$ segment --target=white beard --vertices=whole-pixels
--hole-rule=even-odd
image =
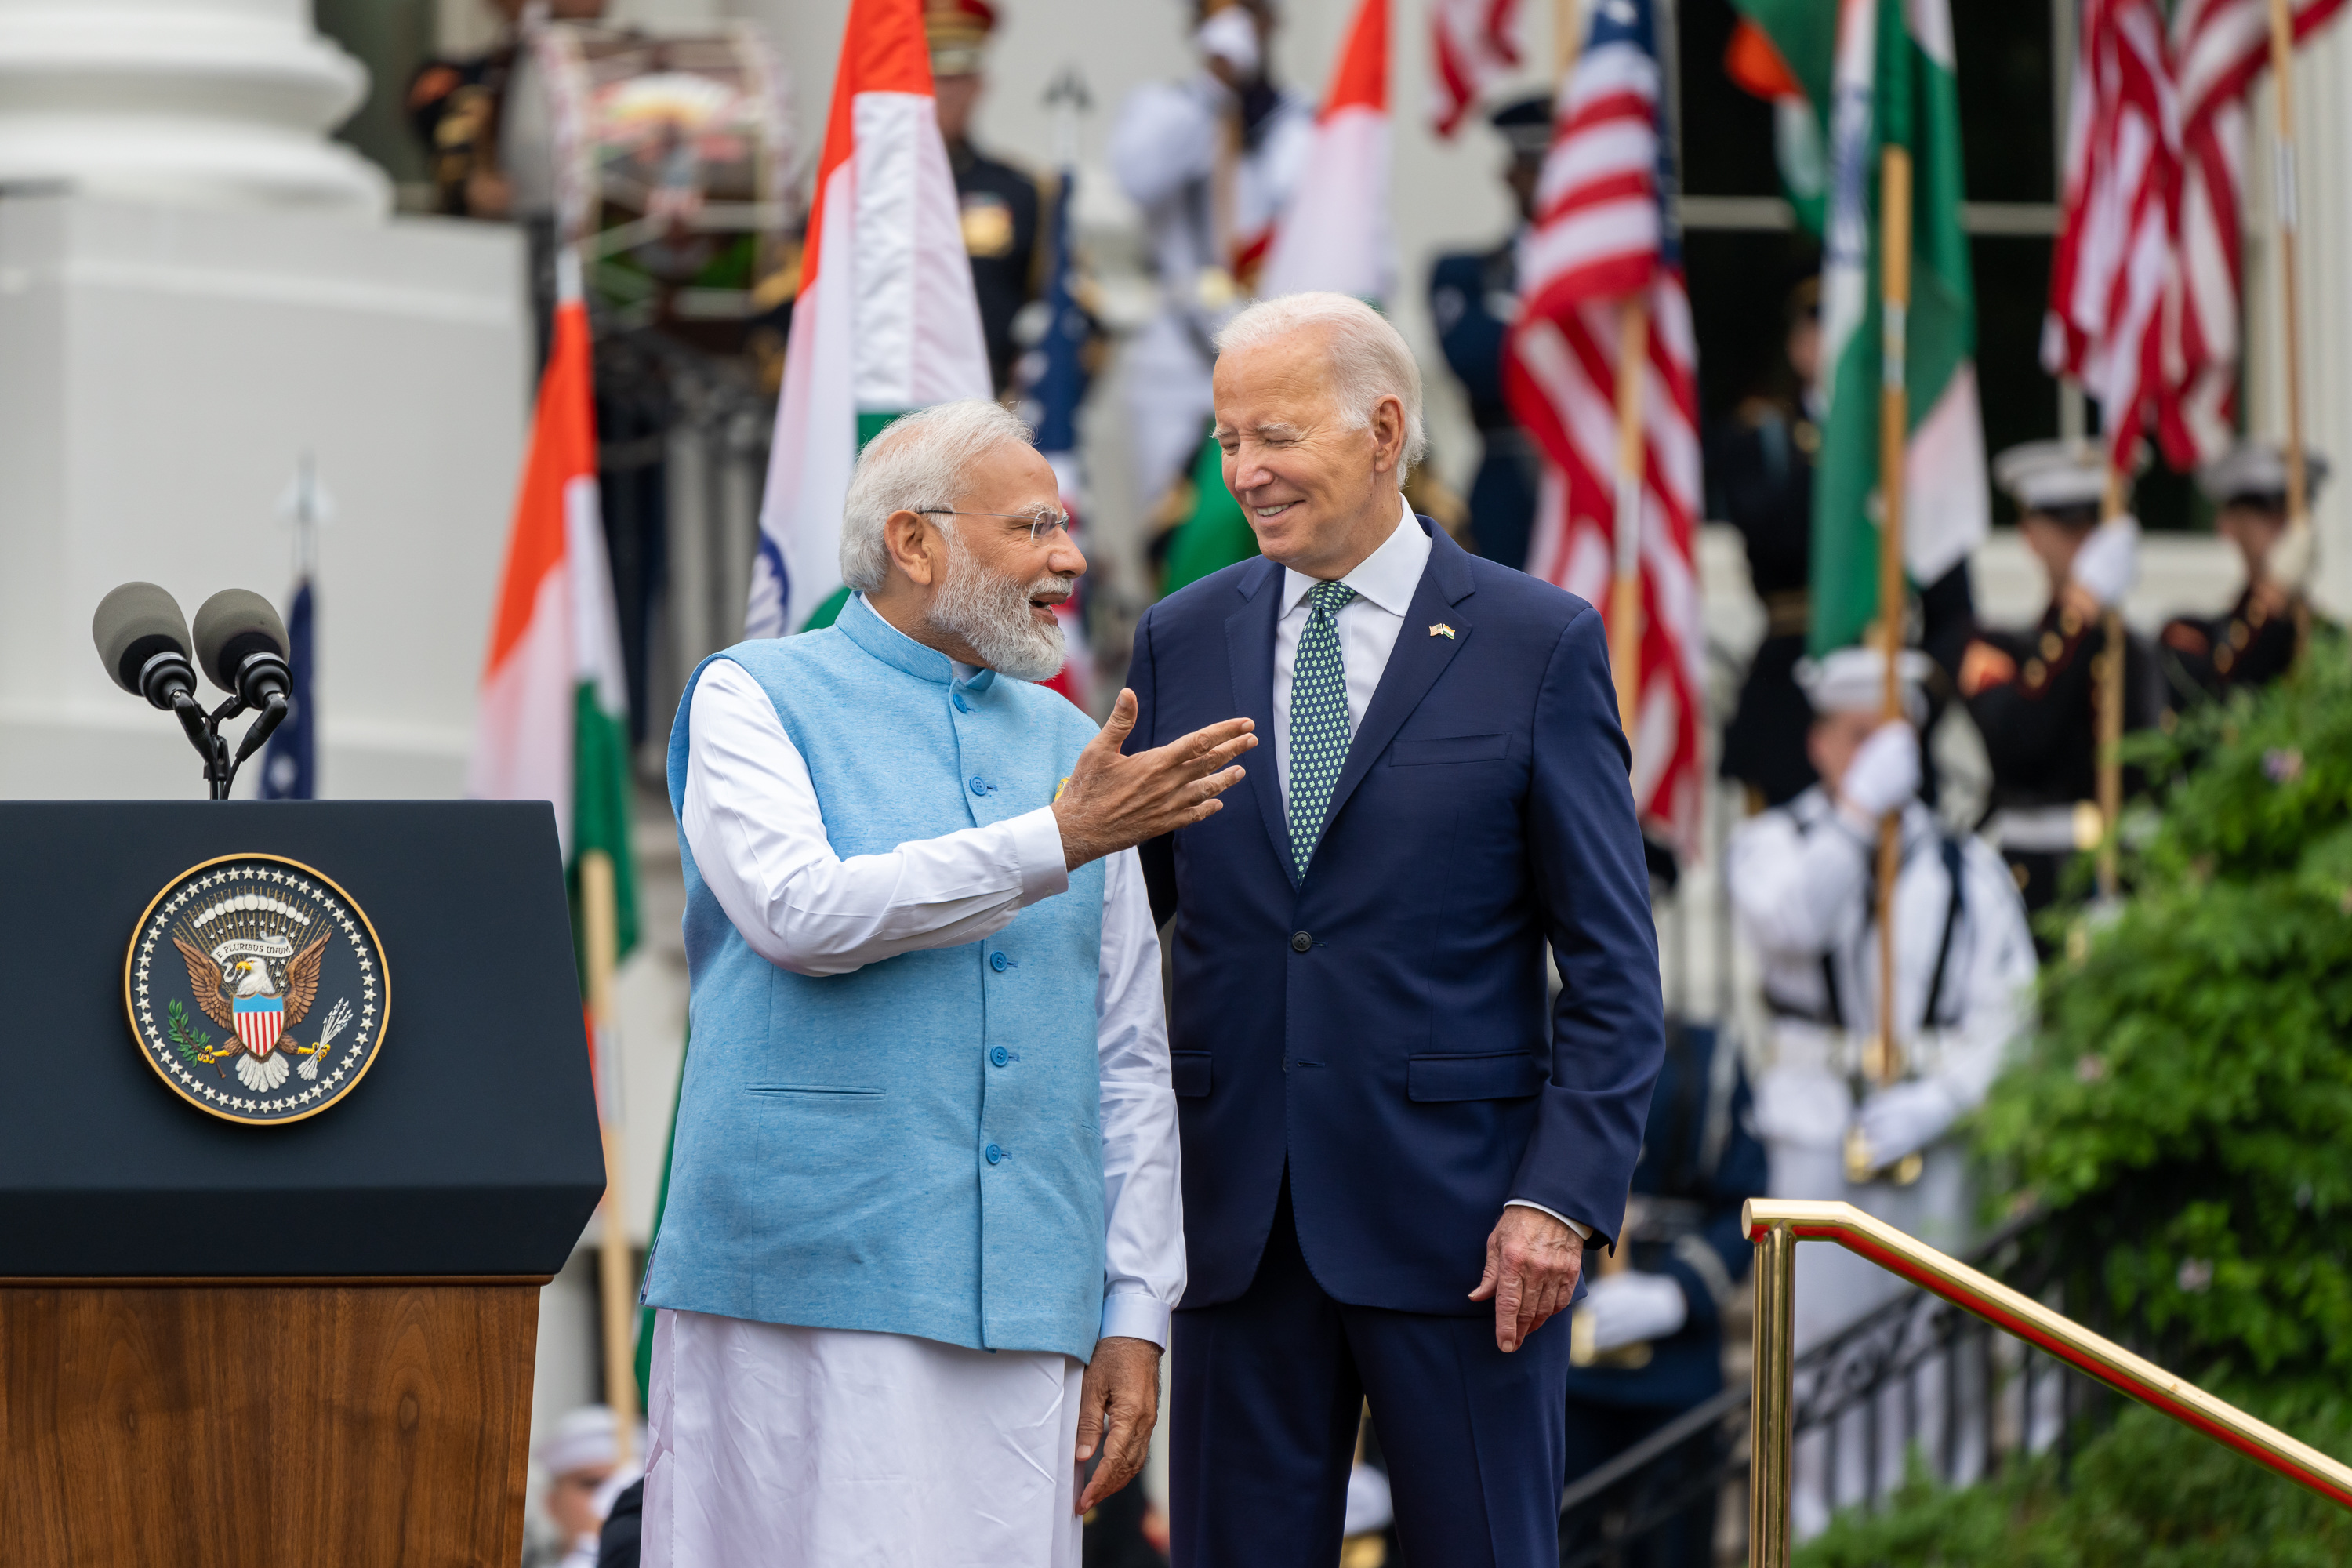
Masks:
[[[241,1081],[249,1089],[258,1091],[274,1090],[285,1082],[289,1073],[289,1063],[283,1054],[273,1051],[269,1057],[257,1058],[248,1054],[239,1055],[235,1060],[236,1070]]]
[[[928,616],[932,627],[957,636],[973,649],[982,665],[1003,675],[1029,681],[1046,680],[1060,670],[1065,660],[1065,638],[1058,621],[1040,625],[1029,602],[1033,595],[1067,591],[1072,580],[1053,574],[1025,584],[983,570],[951,528],[946,531],[950,547],[950,573]]]

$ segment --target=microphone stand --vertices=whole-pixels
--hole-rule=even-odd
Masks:
[[[232,696],[208,715],[192,694],[182,689],[173,694],[173,709],[191,743],[205,759],[205,775],[212,800],[227,800],[238,769],[266,741],[288,715],[289,706],[285,694],[272,690],[265,697],[257,720],[247,728],[232,757],[227,742],[219,732],[221,725],[250,710],[241,696]]]

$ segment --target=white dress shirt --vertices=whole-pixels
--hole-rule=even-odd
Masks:
[[[741,666],[722,659],[703,671],[689,706],[689,764],[679,820],[697,868],[729,919],[755,952],[783,969],[811,977],[845,973],[903,952],[962,945],[1003,930],[1022,908],[1068,889],[1064,847],[1052,808],[843,861],[832,851],[810,773],[765,693]],[[1139,859],[1131,848],[1106,860],[1097,997],[1107,1268],[1102,1332],[1166,1343],[1171,1312],[1185,1284],[1176,1123],[1160,983],[1160,948]]]
[[[1386,540],[1363,561],[1339,580],[1358,595],[1339,611],[1335,618],[1344,672],[1350,737],[1360,726],[1402,631],[1405,619],[1434,545],[1401,495],[1398,521]],[[1285,567],[1281,605],[1275,633],[1272,713],[1277,780],[1286,813],[1290,786],[1291,693],[1297,644],[1313,612],[1307,597],[1319,580]],[[1535,1208],[1570,1226],[1580,1237],[1590,1238],[1590,1227],[1534,1203],[1514,1199],[1505,1205]]]

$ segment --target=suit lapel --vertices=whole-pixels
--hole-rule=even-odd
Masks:
[[[1359,783],[1475,631],[1458,605],[1472,595],[1474,585],[1466,554],[1434,524],[1427,524],[1433,535],[1433,550],[1405,616],[1396,644],[1349,750],[1327,814],[1327,834]],[[1442,621],[1452,626],[1453,637],[1431,634],[1430,626]]]
[[[1245,602],[1225,622],[1234,713],[1255,720],[1260,746],[1244,759],[1247,781],[1280,865],[1296,880],[1276,761],[1272,696],[1274,647],[1281,599],[1282,570],[1262,558],[1254,571],[1244,574],[1236,589]]]

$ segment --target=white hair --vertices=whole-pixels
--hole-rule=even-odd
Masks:
[[[963,475],[969,466],[1003,445],[1031,442],[1034,434],[1026,424],[994,402],[971,399],[942,403],[895,420],[869,441],[856,461],[845,499],[839,559],[842,580],[852,588],[871,593],[884,584],[888,562],[884,526],[893,512],[953,509],[966,495]]]
[[[1216,335],[1215,345],[1220,353],[1265,345],[1307,329],[1326,328],[1328,336],[1322,351],[1334,391],[1350,429],[1367,428],[1380,399],[1394,395],[1403,408],[1404,441],[1396,473],[1399,488],[1426,450],[1422,376],[1415,358],[1401,334],[1381,314],[1357,299],[1332,291],[1287,294],[1256,303],[1243,310]]]

